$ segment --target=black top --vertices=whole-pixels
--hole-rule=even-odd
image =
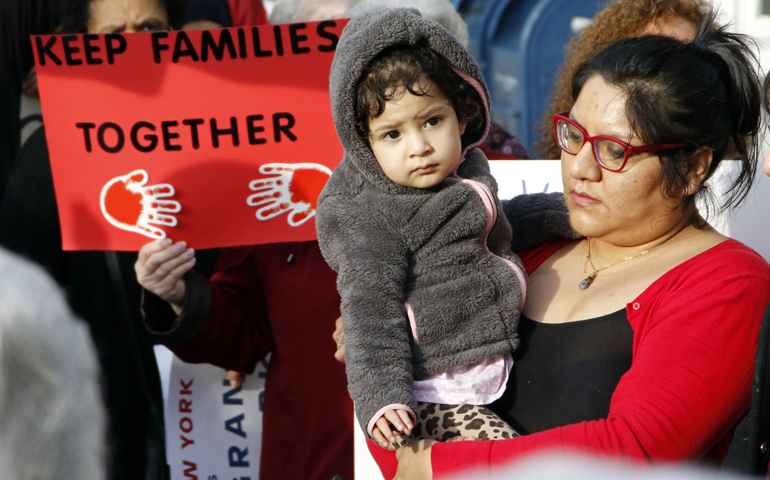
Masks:
[[[602,317],[559,324],[547,324],[536,322],[522,315],[518,330],[521,341],[520,347],[514,354],[514,366],[503,397],[492,404],[491,408],[521,434],[530,434],[561,426],[608,417],[611,397],[622,375],[630,368],[632,359],[633,330],[628,322],[625,310],[621,310]]]

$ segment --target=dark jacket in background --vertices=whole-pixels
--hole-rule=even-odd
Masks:
[[[59,23],[59,9],[58,0],[1,0],[0,5],[0,199],[4,193],[8,173],[19,149],[20,143],[20,109],[22,82],[34,65],[30,35],[52,33]]]
[[[97,350],[102,371],[104,399],[108,415],[108,480],[160,480],[166,478],[165,440],[161,384],[150,336],[142,324],[140,310],[141,289],[136,281],[133,265],[136,259],[136,252],[114,252],[92,251],[62,252],[60,226],[44,129],[40,127],[25,143],[10,174],[9,187],[0,205],[0,244],[42,265],[65,290],[69,304],[75,313],[88,323]],[[212,261],[203,254],[198,263],[213,270]]]

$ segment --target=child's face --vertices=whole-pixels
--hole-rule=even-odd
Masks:
[[[383,113],[369,122],[371,148],[384,173],[392,180],[401,185],[418,188],[429,188],[442,182],[458,165],[461,153],[461,136],[465,130],[466,122],[460,122],[452,105],[438,91],[432,84],[427,83],[414,90],[419,91],[429,91],[427,95],[417,96],[405,91],[400,97],[396,95],[393,100],[386,103]]]

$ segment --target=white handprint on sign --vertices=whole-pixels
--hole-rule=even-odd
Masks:
[[[137,170],[125,175],[116,177],[107,182],[102,189],[100,202],[102,213],[109,222],[116,227],[158,239],[166,238],[166,232],[150,224],[172,227],[178,225],[175,216],[163,214],[179,212],[181,207],[178,201],[161,199],[173,196],[175,191],[171,184],[162,184],[145,186],[148,180],[148,173],[143,170]]]
[[[247,204],[258,208],[255,216],[260,220],[267,220],[289,211],[287,220],[289,225],[295,227],[301,225],[315,215],[319,195],[331,175],[331,170],[323,165],[312,163],[289,164],[281,163],[272,163],[260,166],[260,173],[271,177],[254,180],[249,184],[250,190],[257,192],[248,197]]]

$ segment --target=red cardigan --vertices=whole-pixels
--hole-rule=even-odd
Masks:
[[[492,477],[505,470],[506,464],[527,454],[547,450],[583,452],[651,461],[667,461],[713,459],[720,463],[725,456],[736,425],[749,409],[757,338],[763,313],[770,300],[770,265],[757,253],[735,240],[728,240],[671,269],[625,307],[634,334],[632,367],[621,379],[612,397],[609,416],[605,419],[564,426],[511,440],[441,443],[433,445],[431,461],[435,479],[450,475],[464,469],[476,468]],[[550,243],[521,255],[529,273],[533,270],[568,242]],[[371,448],[387,479],[395,473],[393,460]]]
[[[340,298],[336,289],[336,275],[323,260],[317,242],[291,242],[222,249],[216,271],[208,285],[211,293],[210,308],[192,312],[177,330],[192,329],[193,337],[184,344],[170,347],[182,360],[192,363],[206,362],[228,369],[251,373],[266,354],[272,352],[267,375],[263,408],[263,436],[259,479],[264,480],[283,479],[327,480],[338,474],[353,479],[353,405],[347,392],[344,366],[334,359],[335,346],[331,337],[339,311]],[[152,328],[153,315],[146,317]]]

